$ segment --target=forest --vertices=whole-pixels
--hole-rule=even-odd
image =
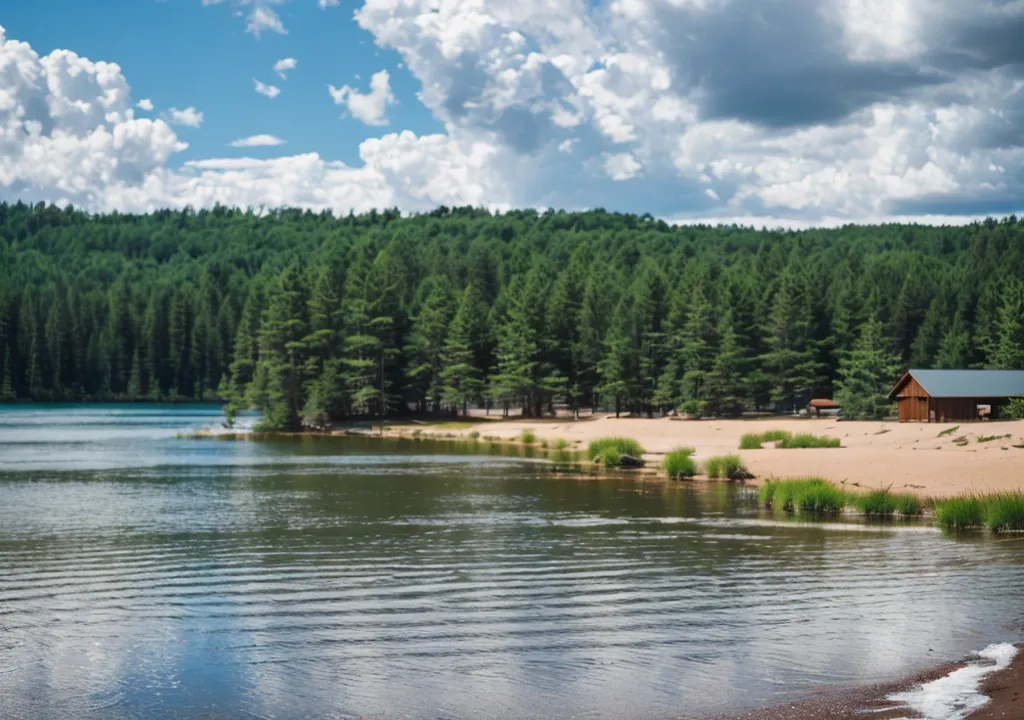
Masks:
[[[523,210],[497,214],[474,208],[440,208],[428,214],[403,216],[395,210],[343,217],[294,209],[259,211],[225,208],[94,215],[69,207],[0,203],[0,397],[4,401],[224,401],[229,420],[242,409],[260,409],[266,429],[321,428],[353,418],[461,413],[474,406],[538,417],[559,407],[603,409],[647,415],[680,411],[696,416],[732,416],[759,410],[789,411],[813,397],[838,397],[853,415],[876,416],[886,412],[885,391],[905,368],[1024,368],[1024,222],[1012,217],[959,227],[857,226],[799,232],[727,226],[674,226],[647,215]]]

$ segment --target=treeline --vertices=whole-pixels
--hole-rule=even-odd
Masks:
[[[229,414],[247,406],[262,409],[267,427],[294,429],[362,416],[454,412],[483,403],[539,416],[560,404],[648,414],[678,409],[697,414],[730,415],[754,409],[787,409],[836,392],[869,415],[880,411],[882,390],[905,367],[1024,367],[1024,224],[1014,217],[956,228],[888,226],[790,232],[728,227],[674,227],[649,217],[592,211],[581,213],[519,211],[498,215],[466,207],[403,218],[396,211],[344,217],[292,209],[262,214],[226,208],[92,216],[75,209],[0,203],[0,396],[5,400],[226,400]]]

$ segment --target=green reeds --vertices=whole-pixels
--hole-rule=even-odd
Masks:
[[[732,480],[743,480],[751,476],[750,475],[742,459],[739,455],[732,454],[730,455],[710,457],[705,463],[705,470],[708,477],[712,479],[717,479],[724,478]]]
[[[943,437],[951,435],[960,429],[960,425],[957,425],[950,428],[945,429],[938,434],[938,437]]]
[[[480,436],[481,435],[479,431],[471,431],[468,436],[471,441],[475,442],[479,440]]]
[[[762,449],[764,443],[774,442],[776,448],[789,449],[822,448],[841,448],[841,439],[827,436],[820,436],[804,433],[794,435],[788,431],[780,430],[772,430],[757,434],[751,433],[745,434],[741,437],[740,448],[745,450]]]
[[[663,463],[663,467],[671,479],[678,479],[691,478],[697,475],[698,471],[698,467],[692,457],[693,453],[695,452],[693,448],[681,447],[666,453],[665,459]]]
[[[962,496],[936,501],[934,509],[936,521],[941,526],[954,530],[983,527],[985,510],[981,497],[974,495],[962,495]]]
[[[564,450],[569,447],[569,443],[564,439],[560,438],[555,441],[553,446],[555,450]]]
[[[766,506],[792,512],[797,511],[805,512],[834,513],[841,512],[845,505],[846,497],[842,489],[824,479],[812,478],[800,480],[768,481],[759,490],[760,501]]]
[[[841,447],[841,442],[840,438],[825,436],[818,436],[804,433],[785,438],[776,443],[776,448],[791,449],[828,448],[837,448]]]
[[[894,515],[913,516],[920,515],[923,509],[922,500],[913,494],[894,493],[887,489],[880,489],[864,493],[850,494],[847,498],[848,503],[866,515],[885,517]]]
[[[979,443],[983,443],[990,442],[996,440],[1008,439],[1012,437],[1012,434],[1004,434],[1006,435],[1001,435],[979,436],[976,441]]]
[[[1024,531],[1024,492],[1018,491],[993,495],[983,499],[983,503],[985,511],[985,525],[994,532],[1015,531]]]
[[[630,438],[614,437],[607,437],[590,442],[587,453],[589,459],[594,462],[601,462],[609,467],[618,465],[624,455],[640,458],[645,452],[643,447],[636,441]]]
[[[531,430],[525,429],[520,433],[520,439],[523,444],[528,445],[533,444],[536,440],[536,435]]]

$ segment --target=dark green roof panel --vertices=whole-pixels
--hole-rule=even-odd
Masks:
[[[931,397],[964,398],[991,398],[1020,397],[1024,396],[1024,370],[918,370],[914,369],[909,372]]]

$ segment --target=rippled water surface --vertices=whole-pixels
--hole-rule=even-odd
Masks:
[[[699,716],[707,712],[777,703],[822,686],[890,679],[1024,634],[1024,539],[947,538],[929,527],[779,522],[760,513],[742,489],[557,478],[544,463],[460,454],[428,444],[315,438],[266,443],[177,439],[176,433],[217,422],[215,407],[56,407],[0,409],[0,717],[138,718],[193,717],[493,719],[562,718],[631,719]]]

